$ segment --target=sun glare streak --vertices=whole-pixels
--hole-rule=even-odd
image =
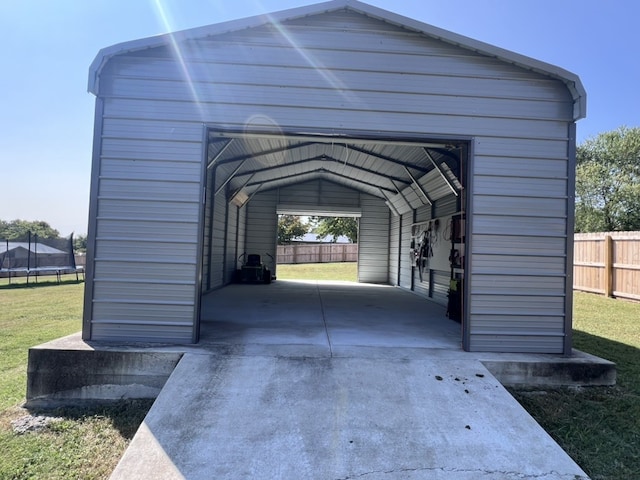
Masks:
[[[294,38],[290,35],[285,26],[275,19],[269,14],[266,15],[272,24],[285,39],[301,56],[309,65],[315,69],[317,73],[321,75],[324,80],[347,101],[352,104],[356,104],[360,103],[356,95],[354,95],[346,85],[330,71],[318,60],[302,47],[300,47]]]
[[[161,0],[153,0],[156,9],[156,13],[162,22],[170,40],[172,50],[175,57],[179,64],[190,91],[192,98],[198,109],[202,121],[205,121],[205,113],[202,104],[181,50],[179,45],[174,36],[172,27],[167,14]]]

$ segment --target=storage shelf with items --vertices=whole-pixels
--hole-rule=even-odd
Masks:
[[[452,319],[458,321],[462,321],[462,311],[464,284],[465,236],[465,214],[461,213],[452,216],[449,227],[450,235],[450,253],[449,257],[450,271],[450,282],[448,295],[447,316]]]

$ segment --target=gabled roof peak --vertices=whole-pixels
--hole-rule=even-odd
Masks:
[[[566,85],[574,101],[574,120],[586,117],[586,92],[578,76],[573,73],[556,66],[458,34],[355,0],[333,0],[325,2],[269,13],[261,14],[249,17],[140,39],[117,44],[101,49],[90,67],[88,91],[97,95],[101,70],[111,57],[130,52],[168,45],[172,43],[224,34],[262,26],[268,24],[280,23],[305,17],[343,10],[349,10],[408,29],[418,32],[426,36],[470,50],[540,74],[560,80]]]

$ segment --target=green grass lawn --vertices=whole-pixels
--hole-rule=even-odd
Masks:
[[[544,391],[510,390],[518,400],[594,480],[640,480],[640,304],[607,298],[598,295],[576,292],[574,304],[574,348],[614,361],[617,366],[617,385],[613,387],[591,387],[580,389],[553,389]]]
[[[277,264],[277,279],[319,280],[357,281],[357,262],[346,262],[344,263],[331,263],[309,264]]]
[[[29,412],[20,407],[25,398],[27,352],[30,347],[80,330],[83,284],[74,280],[58,285],[40,280],[37,286],[16,285],[8,286],[6,280],[0,279],[0,443],[0,479],[107,479],[150,406],[151,401],[121,402],[110,406],[91,409],[66,409],[54,411],[62,420],[43,431],[19,435],[12,432],[11,421]],[[576,293],[574,310],[575,348],[615,361],[618,367],[618,385],[614,387],[593,387],[581,389],[552,389],[543,391],[511,390],[514,395],[594,480],[623,480],[640,479],[640,304],[606,298],[590,294]],[[313,279],[356,280],[356,267],[354,263],[339,264],[279,265],[277,273],[280,279]]]
[[[11,421],[31,413],[21,407],[26,395],[26,372],[28,348],[59,337],[80,331],[84,283],[76,283],[73,275],[73,283],[67,276],[59,286],[50,278],[41,278],[38,283],[27,286],[23,279],[12,279],[12,285],[5,279],[0,279],[0,386],[0,443],[2,450],[0,457],[0,479],[105,479],[109,476],[150,406],[150,401],[122,402],[109,406],[90,409],[59,409],[48,413],[62,419],[45,430],[18,435],[13,432]]]

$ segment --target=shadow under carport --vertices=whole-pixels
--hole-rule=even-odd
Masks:
[[[461,337],[460,324],[448,319],[444,307],[412,293],[390,286],[345,282],[279,280],[271,284],[234,284],[205,295],[202,300],[200,345],[225,346],[247,353],[264,351],[269,353],[313,356],[342,354],[351,349],[368,347],[385,348],[412,348],[460,350]]]

